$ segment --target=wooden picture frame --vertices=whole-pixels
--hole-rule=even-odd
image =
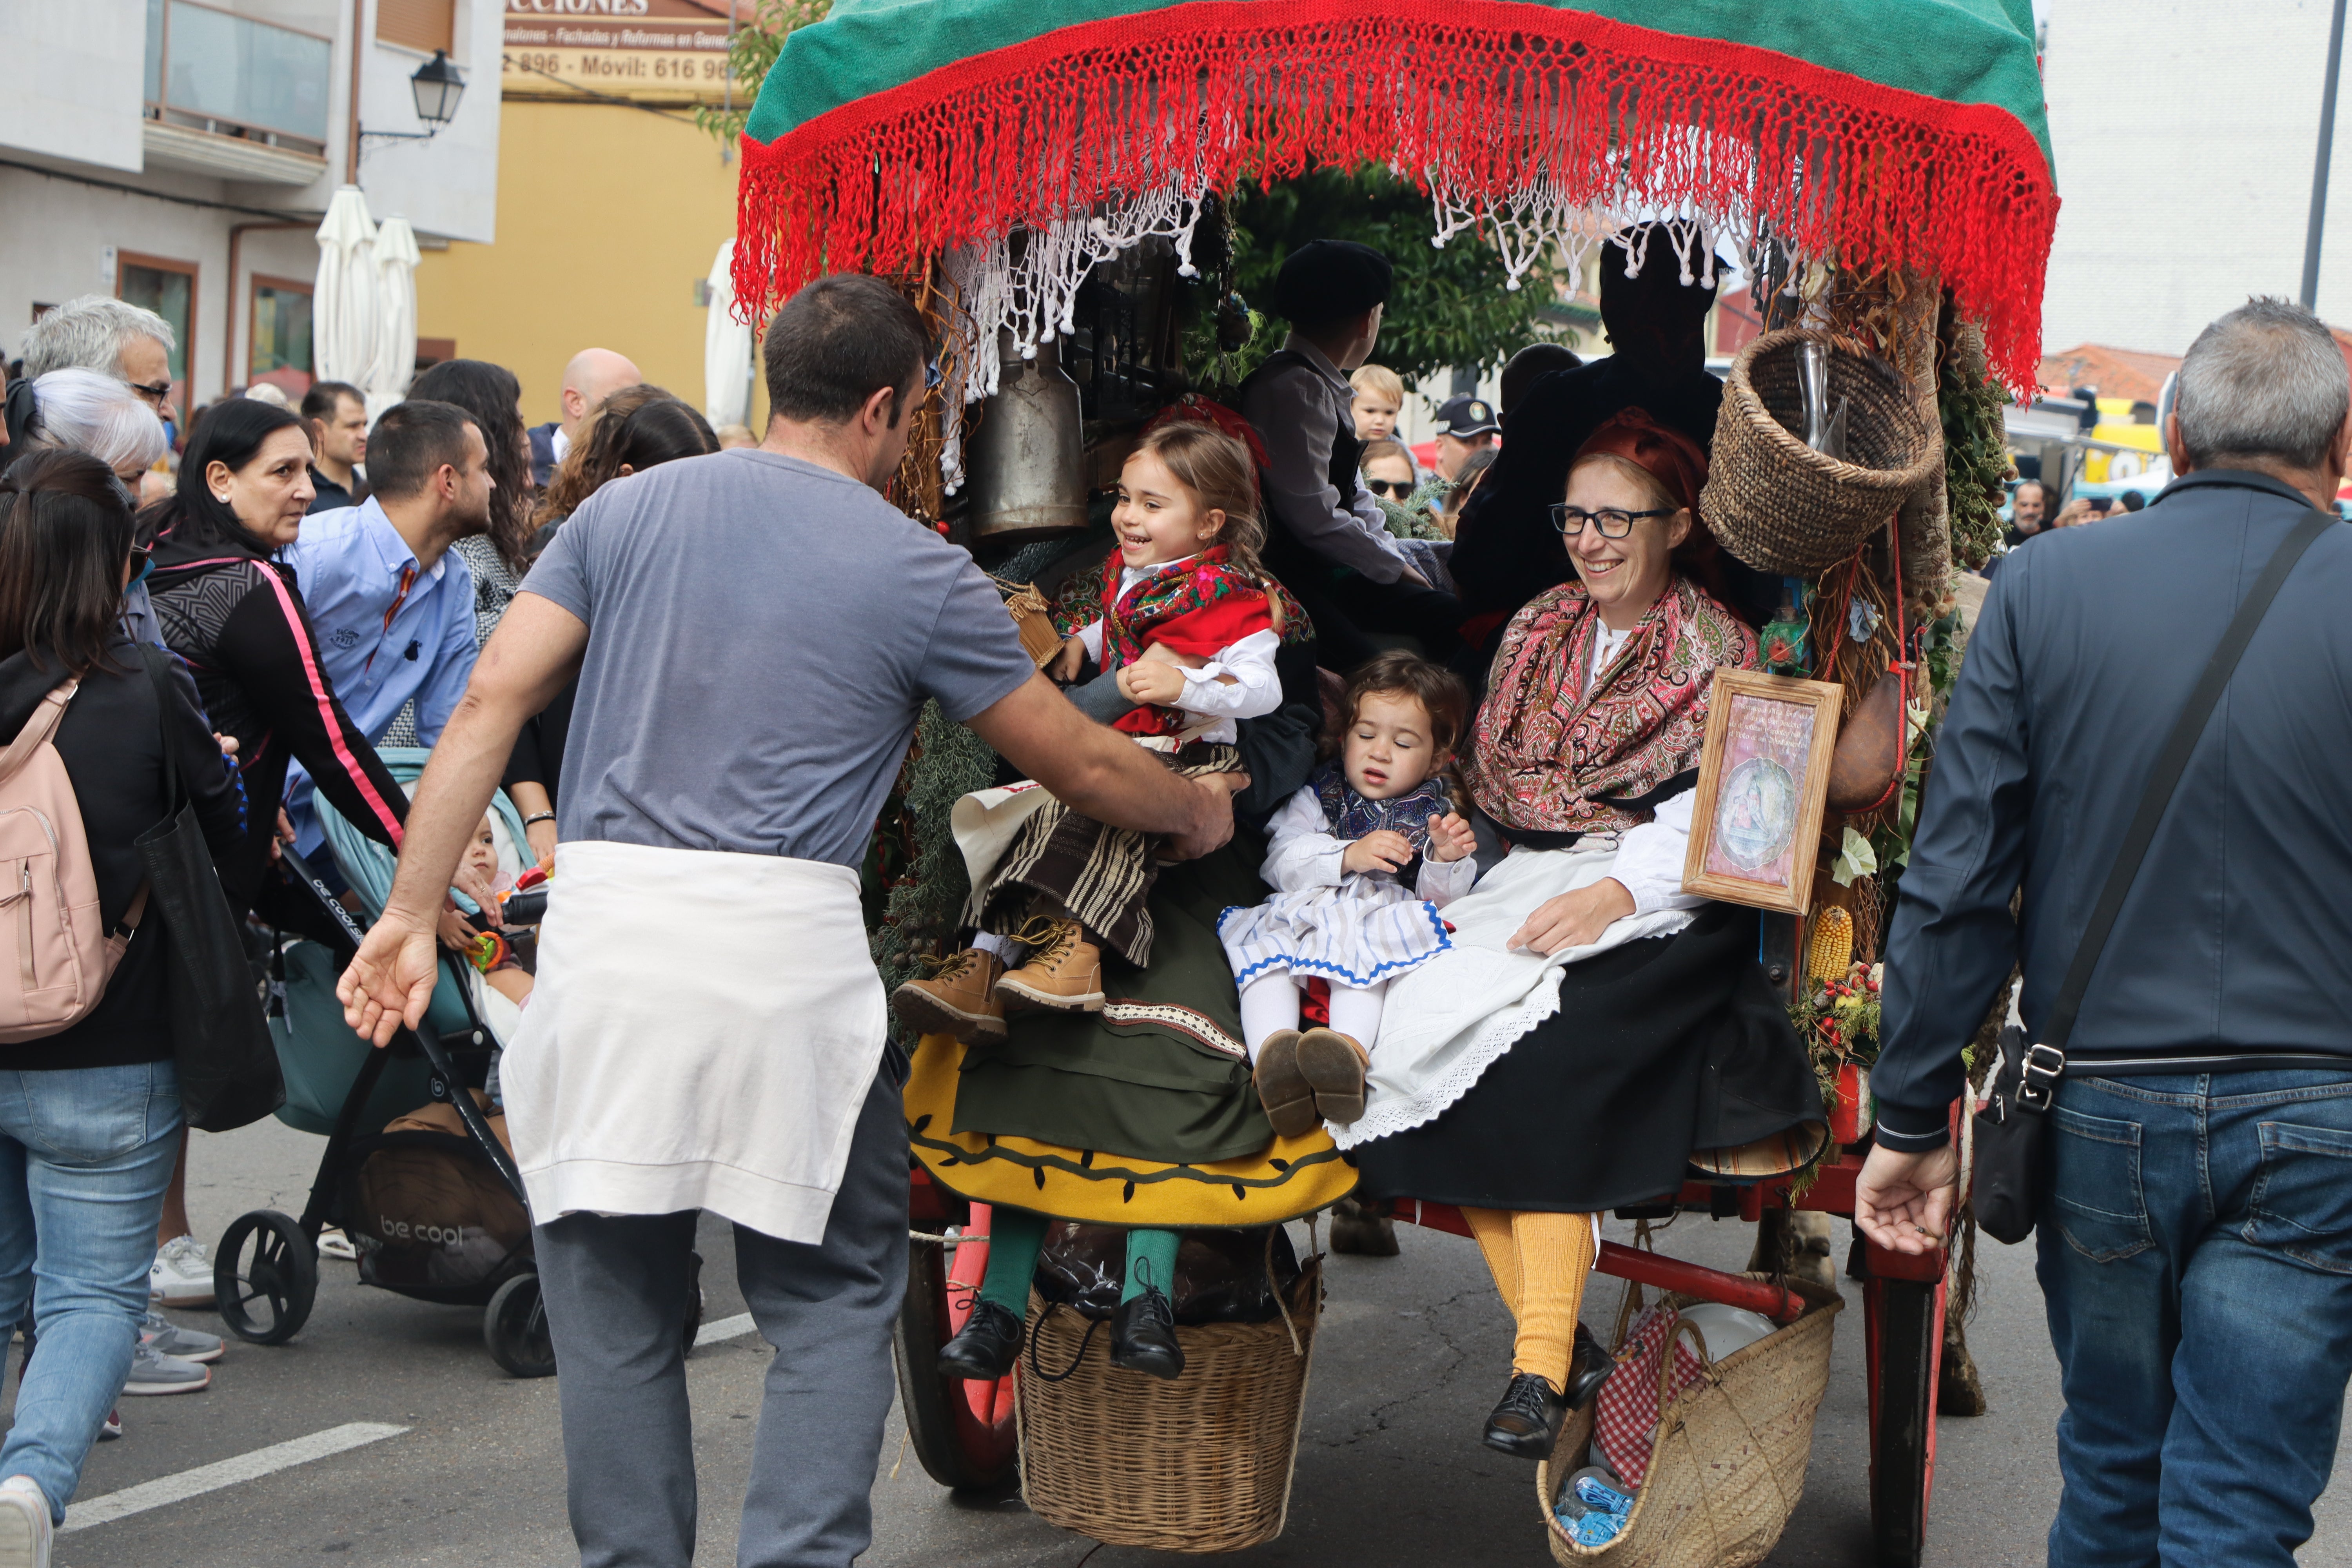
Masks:
[[[1682,888],[1684,892],[1801,916],[1810,910],[1831,765],[1842,718],[1843,689],[1837,684],[1720,668],[1715,673]]]

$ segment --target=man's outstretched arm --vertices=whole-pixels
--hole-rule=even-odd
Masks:
[[[414,793],[394,886],[384,910],[337,984],[350,1026],[379,1047],[387,1044],[404,1022],[412,1027],[422,1018],[439,972],[435,933],[440,908],[463,852],[493,796],[523,722],[548,705],[577,671],[588,636],[586,624],[551,600],[527,591],[516,596],[482,654]]]
[[[968,724],[990,745],[1066,805],[1108,826],[1171,836],[1171,849],[1181,858],[1196,858],[1223,845],[1233,834],[1232,795],[1248,784],[1245,773],[1213,774],[1192,780],[1179,775],[1126,735],[1092,721],[1041,673],[970,720]]]

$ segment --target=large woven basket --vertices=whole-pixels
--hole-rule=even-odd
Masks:
[[[1110,1367],[1108,1330],[1065,1307],[1047,1311],[1033,1294],[1029,1321],[1034,1357],[1023,1367],[1017,1406],[1023,1496],[1032,1511],[1052,1523],[1115,1545],[1196,1553],[1231,1552],[1273,1540],[1284,1527],[1321,1292],[1318,1261],[1308,1261],[1287,1295],[1288,1318],[1264,1323],[1181,1325],[1175,1330],[1187,1361],[1181,1376],[1170,1382]]]
[[[1833,1297],[1822,1300],[1795,1322],[1708,1366],[1706,1374],[1662,1410],[1649,1468],[1624,1531],[1603,1547],[1583,1548],[1570,1541],[1552,1510],[1570,1477],[1587,1463],[1594,1406],[1572,1415],[1549,1459],[1538,1468],[1538,1491],[1555,1561],[1570,1568],[1750,1568],[1771,1552],[1802,1492],[1816,1413],[1828,1381],[1833,1321],[1843,1301]],[[1673,1374],[1672,1341],[1661,1359],[1661,1385]],[[1696,1328],[1678,1324],[1675,1331],[1703,1344]]]
[[[1751,567],[1778,574],[1811,575],[1845,560],[1938,470],[1942,439],[1911,387],[1892,364],[1847,340],[1792,327],[1768,333],[1749,343],[1734,361],[1720,407],[1700,510],[1723,548]],[[1805,443],[1799,346],[1811,340],[1830,344],[1829,411],[1847,401],[1846,455],[1842,460],[1812,450]]]

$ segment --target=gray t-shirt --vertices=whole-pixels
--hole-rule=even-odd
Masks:
[[[667,463],[604,486],[562,527],[521,587],[577,615],[591,629],[562,765],[562,837],[788,857],[857,867],[927,695],[960,722],[1009,695],[1035,673],[997,593],[966,552],[898,513],[872,489],[829,469],[765,451],[741,449]]]

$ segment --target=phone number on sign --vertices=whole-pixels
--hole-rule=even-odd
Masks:
[[[553,52],[510,52],[506,58],[509,70],[568,78],[717,83],[723,81],[728,70],[724,59],[677,56],[606,53],[570,56]]]

